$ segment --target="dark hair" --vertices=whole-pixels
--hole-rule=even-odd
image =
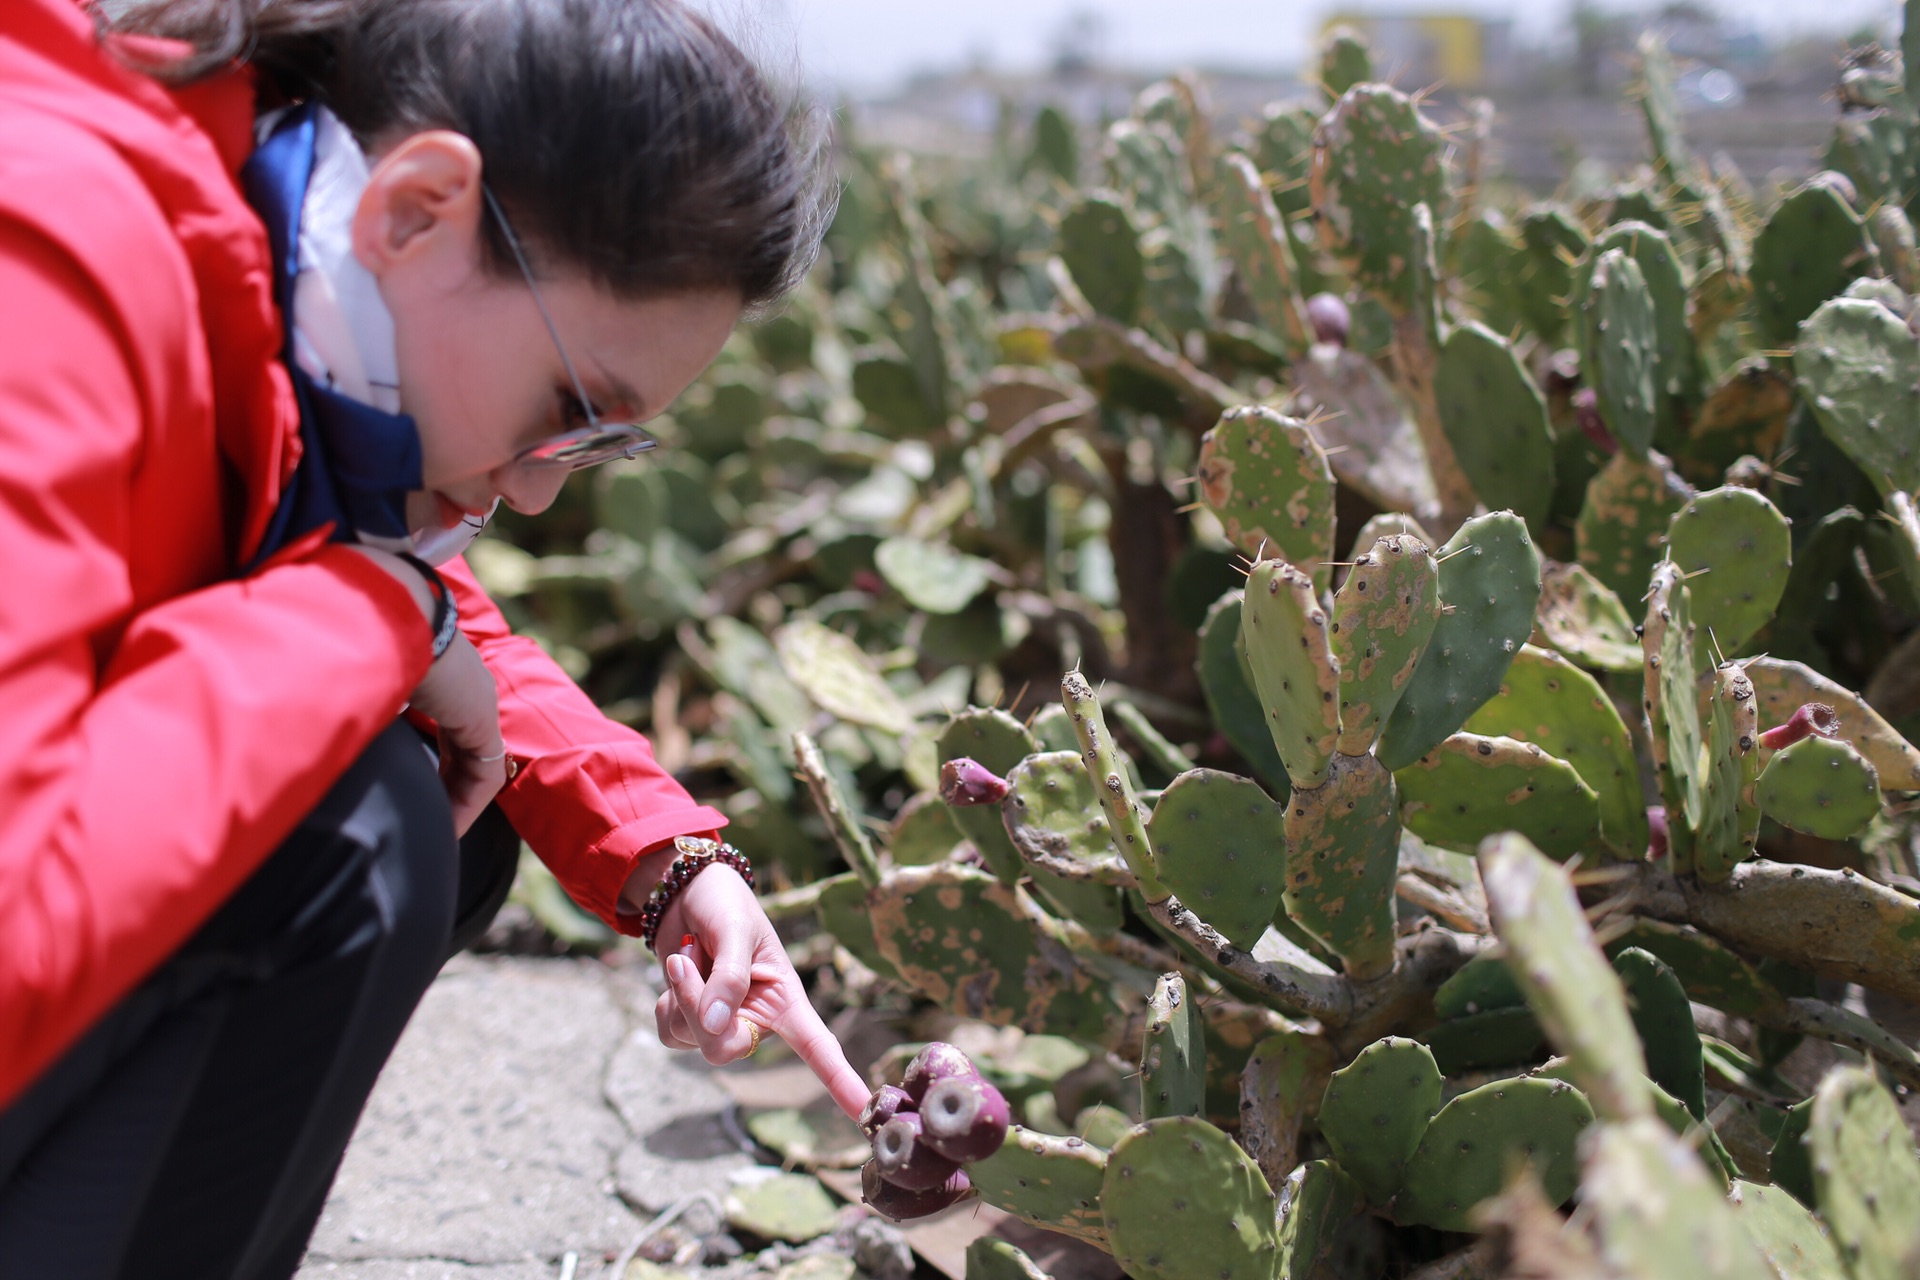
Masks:
[[[678,0],[143,0],[102,0],[116,10],[110,29],[186,39],[193,51],[180,60],[144,70],[175,83],[203,77],[238,59],[251,63],[282,96],[323,101],[366,146],[423,129],[448,128],[471,138],[482,155],[487,182],[538,262],[573,267],[620,297],[640,297],[707,288],[732,288],[752,312],[762,312],[792,289],[813,263],[838,193],[827,167],[821,111],[783,105],[765,76],[713,23]],[[514,270],[511,252],[493,219],[483,219],[486,267],[504,276]]]

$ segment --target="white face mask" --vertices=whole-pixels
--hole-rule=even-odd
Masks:
[[[465,516],[459,524],[450,528],[436,525],[410,530],[414,554],[431,566],[437,567],[461,555],[481,533],[500,504],[497,497],[484,516]]]

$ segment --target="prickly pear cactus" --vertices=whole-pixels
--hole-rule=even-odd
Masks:
[[[1418,539],[1397,535],[1383,538],[1358,557],[1336,596],[1329,641],[1339,670],[1341,732],[1335,747],[1344,754],[1356,755],[1369,751],[1411,678],[1440,617],[1437,568],[1429,551]]]
[[[1395,935],[1394,883],[1398,867],[1400,825],[1394,780],[1373,755],[1336,754],[1325,784],[1311,788],[1296,787],[1287,805],[1285,824],[1289,855],[1285,901],[1289,917],[1341,957],[1350,976],[1360,980],[1381,975],[1392,967]]]
[[[1241,639],[1256,690],[1267,713],[1269,730],[1294,788],[1312,788],[1325,782],[1340,729],[1340,674],[1329,646],[1327,613],[1316,596],[1312,578],[1283,561],[1268,560],[1258,563],[1249,575],[1241,615]]]
[[[1510,1165],[1523,1161],[1532,1169],[1550,1203],[1558,1205],[1570,1198],[1579,1180],[1575,1149],[1581,1131],[1593,1122],[1594,1111],[1581,1091],[1562,1081],[1520,1078],[1489,1083],[1455,1097],[1432,1118],[1405,1169],[1403,1187],[1392,1208],[1397,1220],[1456,1231],[1471,1230],[1473,1208],[1505,1187]]]
[[[1279,910],[1286,881],[1287,856],[1283,806],[1274,802],[1256,782],[1214,770],[1200,769],[1181,774],[1161,793],[1147,827],[1161,881],[1189,908],[1197,912],[1234,945],[1249,951]]]
[[[1684,1105],[1695,1121],[1707,1120],[1704,1057],[1686,991],[1672,968],[1652,953],[1637,947],[1629,947],[1613,956],[1613,967],[1622,979],[1634,1026],[1645,1050],[1649,1078]]]
[[[1611,1275],[1662,1275],[1677,1265],[1685,1265],[1689,1274],[1724,1280],[1767,1280],[1773,1273],[1743,1228],[1717,1182],[1689,1146],[1656,1119],[1646,1118],[1597,1126],[1584,1161],[1581,1182],[1583,1211],[1592,1212],[1592,1233]]]
[[[1476,321],[1455,326],[1442,345],[1435,377],[1435,397],[1442,423],[1460,466],[1483,503],[1492,509],[1510,508],[1532,527],[1544,527],[1553,490],[1555,447],[1545,399],[1507,340]]]
[[[1470,853],[1488,836],[1508,829],[1523,834],[1550,857],[1563,860],[1591,847],[1598,834],[1599,799],[1571,765],[1552,756],[1536,744],[1464,733],[1454,735],[1416,762],[1394,774],[1401,801],[1401,821],[1427,842]]]
[[[1089,868],[1117,869],[1122,865],[1115,852],[1107,820],[1092,783],[1076,752],[1038,752],[1023,759],[1005,776],[1009,791],[996,811],[1012,844],[1021,857],[1038,890],[1056,910],[1099,935],[1111,934],[1121,925],[1120,891],[1107,885],[1068,880],[1033,863],[1035,857],[1062,858]]]
[[[1100,1201],[1111,1249],[1122,1267],[1137,1280],[1270,1280],[1277,1243],[1274,1193],[1256,1165],[1226,1134],[1201,1119],[1175,1115],[1147,1122],[1122,1138],[1109,1155]]]
[[[1859,1280],[1895,1280],[1910,1275],[1920,1255],[1920,1164],[1907,1125],[1894,1101],[1868,1071],[1843,1066],[1828,1074],[1815,1093],[1807,1136],[1817,1202],[1852,1276]]]
[[[1319,1110],[1319,1123],[1341,1168],[1354,1177],[1372,1204],[1389,1205],[1399,1190],[1404,1170],[1441,1103],[1442,1079],[1429,1048],[1418,1042],[1391,1036],[1365,1048],[1350,1064],[1332,1074]]]
[[[1325,453],[1306,424],[1260,406],[1230,409],[1202,439],[1197,472],[1202,500],[1221,520],[1229,538],[1250,557],[1278,556],[1312,577],[1318,589],[1325,590],[1334,543],[1334,481]]]
[[[1657,416],[1655,398],[1658,331],[1653,298],[1639,264],[1622,249],[1612,248],[1600,253],[1592,265],[1581,305],[1580,328],[1582,364],[1599,396],[1599,409],[1605,424],[1625,454],[1642,458],[1653,442]]]
[[[952,717],[935,742],[940,764],[963,757],[973,759],[996,775],[1004,776],[1037,748],[1032,736],[1017,719],[997,709],[971,708]],[[1003,825],[999,808],[990,805],[950,807],[952,820],[979,851],[990,870],[1004,883],[1013,884],[1023,873],[1022,862]]]
[[[1718,668],[1709,700],[1710,718],[1701,783],[1701,817],[1695,828],[1694,868],[1704,881],[1724,881],[1736,865],[1751,855],[1760,822],[1753,796],[1759,757],[1757,713],[1751,680],[1731,661]]]
[[[1641,460],[1622,450],[1590,482],[1575,526],[1579,563],[1624,602],[1645,596],[1653,566],[1661,559],[1665,538],[1672,519],[1693,493],[1663,456],[1651,451]]]
[[[1617,710],[1593,677],[1552,651],[1527,645],[1515,656],[1498,693],[1470,717],[1465,726],[1469,733],[1533,743],[1550,755],[1571,765],[1597,797],[1602,840],[1619,857],[1638,860],[1647,849],[1648,827],[1630,735]]]
[[[1756,797],[1762,813],[1789,828],[1829,839],[1845,839],[1858,833],[1879,812],[1881,801],[1876,770],[1865,757],[1847,742],[1812,736],[1792,744],[1773,755],[1758,779]]]
[[[1436,222],[1447,215],[1450,205],[1445,139],[1408,96],[1384,84],[1358,83],[1346,90],[1323,119],[1315,136],[1312,184],[1314,209],[1334,251],[1348,262],[1355,278],[1398,311],[1412,306],[1415,283],[1409,260],[1414,237],[1414,208],[1425,203]]]
[[[1871,247],[1859,216],[1833,184],[1817,180],[1806,183],[1777,206],[1754,241],[1752,275],[1762,338],[1778,346],[1794,343],[1801,322],[1811,316],[1824,301],[1840,293],[1853,278],[1866,274]]]
[[[1481,704],[1496,693],[1531,630],[1540,592],[1540,558],[1525,523],[1511,512],[1496,512],[1466,521],[1436,556],[1441,616],[1387,724],[1377,751],[1384,766],[1396,771],[1418,759],[1460,728]]]
[[[1903,320],[1877,302],[1836,298],[1813,310],[1799,331],[1794,365],[1803,392],[1827,436],[1886,495],[1896,491],[1912,493],[1920,484],[1920,409],[1910,391],[1920,380],[1920,345]]]
[[[1732,656],[1774,616],[1791,569],[1791,538],[1787,521],[1764,495],[1746,488],[1726,487],[1694,495],[1674,516],[1667,533],[1669,556],[1688,578],[1696,619],[1709,627],[1722,654]]]
[[[1197,1002],[1189,993],[1185,980],[1179,973],[1166,973],[1157,978],[1149,1003],[1144,1040],[1139,1063],[1142,1119],[1151,1120],[1165,1116],[1205,1117],[1206,1048]]]
[[[1049,1135],[1014,1125],[997,1153],[968,1167],[969,1179],[983,1201],[1031,1223],[1105,1247],[1108,1233],[1101,1212],[1101,1191],[1109,1153],[1078,1137]]]

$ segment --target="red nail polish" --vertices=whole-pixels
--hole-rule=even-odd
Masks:
[[[696,940],[691,933],[683,934],[680,946],[684,949],[693,946]]]

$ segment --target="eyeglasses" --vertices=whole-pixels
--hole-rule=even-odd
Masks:
[[[536,283],[519,241],[492,191],[483,184],[482,192],[520,268],[570,380],[586,426],[549,437],[519,452],[514,461],[524,465],[575,470],[634,456],[658,447],[659,441],[635,423],[603,423],[597,416]]]

